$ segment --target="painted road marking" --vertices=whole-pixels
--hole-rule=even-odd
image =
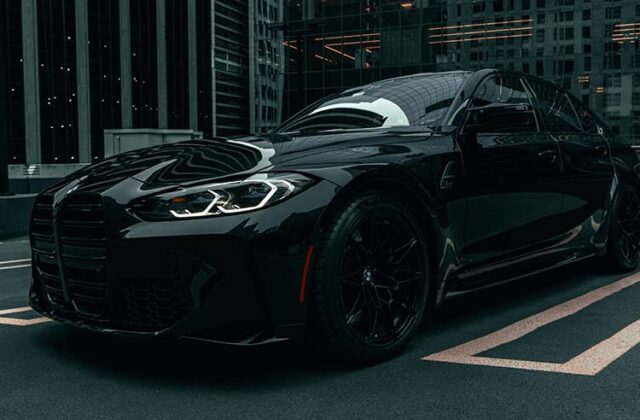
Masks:
[[[12,309],[0,310],[0,315],[5,315],[17,313],[26,312],[32,309],[30,308],[32,307],[26,306],[25,307],[13,308]]]
[[[4,261],[0,261],[0,271],[20,268],[29,267],[31,266],[30,262],[32,262],[30,258],[26,259],[21,259]],[[24,264],[24,263],[28,263],[29,264]]]
[[[28,319],[24,319],[5,317],[0,317],[0,324],[16,326],[28,326],[35,325],[52,321],[51,319],[44,317],[39,317]],[[3,310],[0,310],[0,315],[5,315],[28,312],[28,311],[32,311],[32,308],[28,306],[22,307]]]
[[[574,314],[601,300],[640,282],[640,272],[632,275],[529,317],[482,337],[425,357],[421,360],[461,364],[501,367],[530,370],[592,376],[596,375],[627,352],[640,343],[640,320],[629,325],[607,339],[597,344],[579,355],[564,363],[552,363],[476,356],[476,355],[516,340],[544,326]]]
[[[4,261],[0,261],[0,265],[5,265],[9,264],[20,263],[31,262],[31,259],[29,258],[25,259],[23,259]]]
[[[21,265],[17,265],[4,267],[0,267],[0,271],[5,270],[15,269],[20,268],[30,267],[32,265],[30,264],[23,264]]]

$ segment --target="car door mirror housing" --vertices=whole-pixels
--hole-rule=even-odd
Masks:
[[[533,109],[530,104],[520,103],[491,103],[491,104],[479,106],[473,106],[468,109],[468,117],[464,129],[464,133],[484,133],[507,132],[518,132],[536,130],[536,123]]]

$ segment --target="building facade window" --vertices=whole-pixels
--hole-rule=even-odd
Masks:
[[[213,130],[214,118],[212,106],[213,106],[213,94],[212,41],[211,8],[212,2],[209,0],[197,0],[196,7],[197,49],[198,98],[198,130],[202,132],[205,138],[213,138],[214,134]]]
[[[7,42],[7,47],[5,51],[7,57],[1,57],[2,62],[5,67],[8,93],[6,91],[7,105],[8,137],[7,141],[8,151],[8,160],[10,164],[20,164],[25,163],[26,157],[24,105],[24,82],[22,48],[21,5],[21,0],[6,0],[0,3],[0,15],[2,19],[0,30],[5,32],[3,39]]]
[[[161,0],[130,0],[131,40],[132,107],[133,123],[133,128],[158,128],[157,50],[156,17],[156,2]]]
[[[190,106],[189,99],[189,69],[193,64],[189,63],[188,45],[188,31],[189,27],[187,5],[187,0],[155,0],[159,1],[165,1],[165,9],[168,17],[166,27],[166,46],[167,56],[166,60],[167,82],[168,128],[173,129],[181,129],[190,128],[189,113]]]
[[[90,0],[88,4],[88,14],[89,22],[88,26],[90,91],[91,138],[92,161],[103,158],[104,152],[103,133],[105,129],[114,129],[121,128],[121,92],[120,59],[119,1],[109,0]]]
[[[78,163],[78,157],[76,53],[75,9],[73,0],[45,0],[37,2],[38,20],[38,31],[40,99],[41,153],[42,163]]]

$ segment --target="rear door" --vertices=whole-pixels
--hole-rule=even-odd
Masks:
[[[614,176],[614,168],[608,143],[602,134],[602,129],[587,107],[579,101],[555,86],[536,80],[529,80],[529,84],[534,92],[548,132],[560,143],[563,171],[561,184],[564,188],[562,205],[563,215],[559,222],[567,234],[567,246],[577,245],[582,242],[592,243],[594,236],[599,233],[604,217]]]
[[[558,143],[546,133],[540,131],[538,118],[534,112],[529,94],[520,77],[508,74],[502,75],[498,74],[490,77],[479,86],[472,100],[472,107],[510,103],[530,110],[530,117],[525,123],[520,119],[502,118],[472,134],[464,126],[457,140],[462,153],[465,171],[458,184],[467,198],[467,214],[463,247],[459,250],[469,268],[469,278],[474,277],[474,268],[481,269],[493,263],[502,263],[507,259],[515,260],[519,256],[535,254],[538,250],[552,247],[559,232],[551,221],[561,213],[562,203],[558,182],[561,175],[560,163],[561,159]],[[469,116],[465,124],[469,124]]]

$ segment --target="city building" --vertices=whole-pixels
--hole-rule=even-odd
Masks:
[[[636,0],[424,0],[411,1],[391,0],[288,0],[285,5],[285,21],[284,29],[286,60],[284,114],[288,115],[325,95],[354,86],[385,78],[419,72],[488,67],[512,69],[539,76],[569,88],[575,95],[593,108],[621,137],[640,142],[640,3]]]
[[[282,120],[323,96],[355,86],[410,73],[486,67],[502,67],[533,74],[570,88],[576,96],[588,104],[622,137],[640,143],[640,4],[633,0],[148,0],[6,0],[0,3],[0,52],[3,64],[5,118],[1,123],[11,178],[47,180],[104,157],[105,130],[187,130],[205,137],[239,135],[273,129]],[[39,189],[36,181],[23,188],[12,182],[15,192]],[[0,151],[0,166],[5,158]]]
[[[283,39],[273,25],[284,18],[280,0],[114,0],[6,0],[0,3],[0,29],[5,48],[1,49],[7,88],[5,93],[7,137],[9,172],[11,178],[48,178],[63,175],[81,165],[104,158],[104,130],[192,130],[206,137],[239,135],[267,130],[277,125],[281,119],[283,83]],[[13,183],[15,189],[22,193],[25,187]]]

